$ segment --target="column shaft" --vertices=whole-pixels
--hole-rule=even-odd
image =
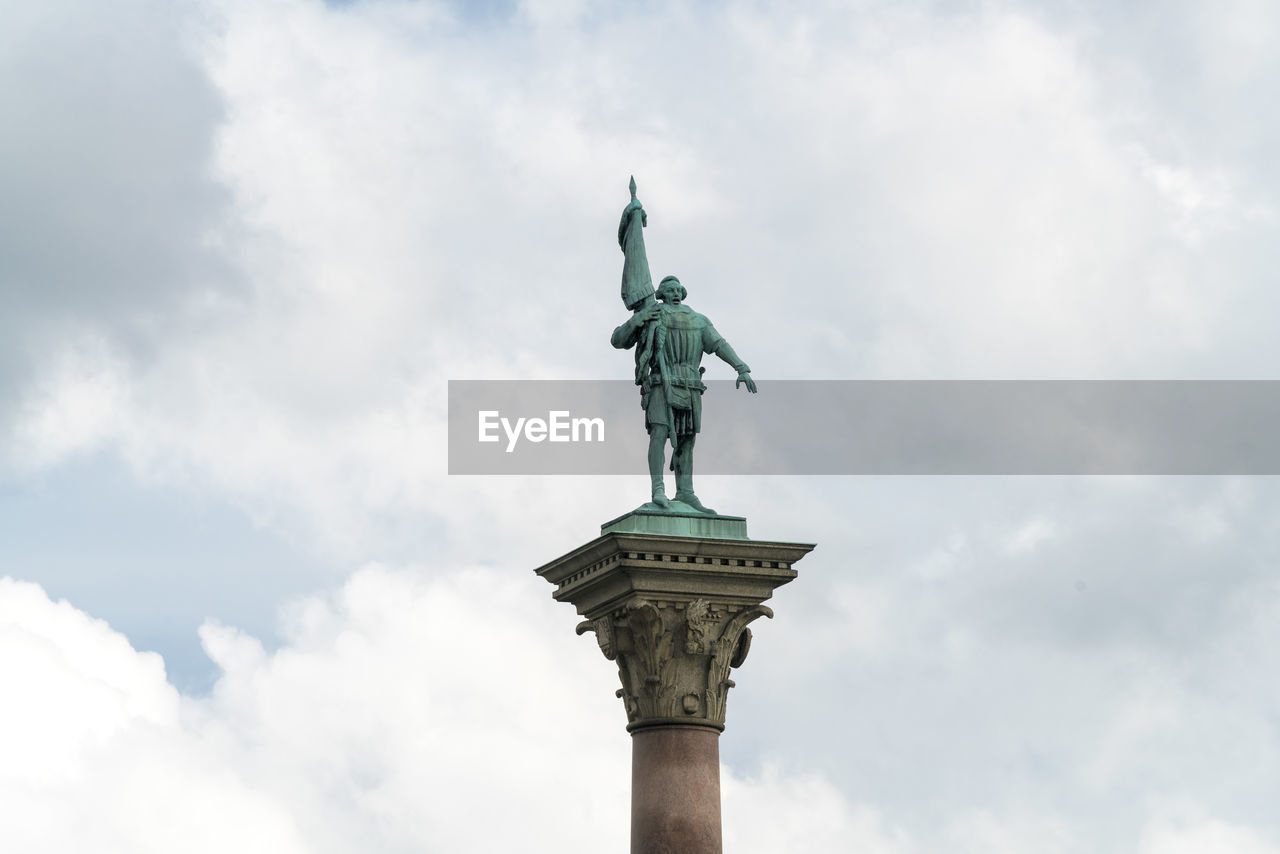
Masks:
[[[668,725],[643,728],[633,732],[631,854],[722,854],[718,742],[719,732],[709,727]]]

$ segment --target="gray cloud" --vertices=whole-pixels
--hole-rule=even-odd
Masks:
[[[783,769],[822,768],[848,797],[879,803],[892,821],[938,834],[960,805],[990,810],[1007,827],[1024,811],[1058,816],[1070,825],[1076,841],[1062,850],[1128,851],[1148,810],[1159,803],[1194,802],[1209,814],[1275,833],[1269,794],[1278,768],[1274,729],[1277,693],[1259,674],[1274,670],[1277,601],[1274,578],[1276,492],[1267,480],[1191,478],[865,478],[854,481],[774,478],[772,488],[740,488],[739,508],[756,520],[756,537],[823,531],[818,547],[799,567],[800,579],[775,594],[776,621],[758,628],[751,661],[742,669],[724,750],[730,763],[777,762]],[[788,510],[753,514],[755,503]]]
[[[214,130],[223,117],[223,105],[191,49],[200,35],[200,21],[172,3],[146,1],[115,5],[109,14],[94,14],[81,3],[55,0],[40,4],[6,3],[4,32],[0,36],[0,98],[5,114],[0,150],[0,286],[6,305],[0,317],[0,358],[9,388],[70,335],[104,336],[127,351],[143,355],[167,334],[175,312],[198,294],[219,292],[231,281],[230,269],[214,245],[227,211],[227,197],[212,176],[210,156]]]
[[[1231,138],[1195,120],[1210,99],[1220,126],[1245,129],[1261,101],[1184,59],[1213,45],[1189,10],[1173,17],[1180,38],[1165,41],[1153,23],[1074,5],[1055,19],[1038,6],[990,5],[944,16],[899,6],[617,7],[586,3],[558,18],[544,5],[463,33],[422,4],[227,3],[228,27],[208,70],[230,107],[217,158],[243,226],[268,233],[281,252],[244,241],[224,248],[226,263],[247,266],[262,297],[235,328],[167,339],[166,359],[122,379],[104,432],[141,478],[216,495],[295,544],[354,564],[367,555],[428,556],[433,577],[480,560],[517,575],[594,535],[598,523],[642,501],[643,479],[449,479],[444,476],[444,384],[455,378],[626,377],[631,360],[604,343],[620,317],[613,227],[632,171],[650,213],[649,248],[658,273],[677,272],[762,378],[1153,378],[1271,376],[1275,359],[1271,185],[1239,180],[1269,167],[1234,159]],[[723,749],[731,764],[748,768],[764,757],[835,780],[848,801],[878,804],[919,834],[969,843],[923,845],[938,850],[1133,851],[1145,837],[1151,799],[1185,798],[1214,818],[1275,832],[1259,801],[1276,788],[1275,692],[1257,674],[1274,672],[1273,497],[1265,480],[1236,495],[1231,482],[771,478],[707,478],[700,489],[715,507],[749,516],[753,536],[818,540],[798,582],[780,592],[740,680]],[[188,172],[194,203],[156,225],[170,246],[147,276],[86,227],[71,233],[115,274],[121,299],[102,306],[74,291],[26,313],[29,327],[75,317],[119,337],[168,291],[146,289],[197,257],[185,249],[218,209]],[[96,180],[95,210],[109,209],[139,160],[116,152]],[[562,632],[597,667],[597,699],[614,710],[615,676],[563,613]],[[357,727],[382,732],[381,719],[344,688]],[[261,612],[253,576],[272,567],[243,567],[245,611]],[[1192,87],[1162,82],[1165,67],[1196,68]],[[389,651],[390,690],[415,689]],[[79,281],[72,261],[59,259],[49,281]],[[121,21],[80,24],[108,43]],[[75,420],[79,397],[70,393],[52,415]],[[55,434],[53,465],[79,446]],[[167,119],[137,120],[157,133]]]

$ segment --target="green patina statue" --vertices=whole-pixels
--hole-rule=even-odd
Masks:
[[[707,318],[684,305],[687,291],[676,276],[666,276],[654,292],[641,229],[647,225],[647,215],[637,198],[634,177],[630,183],[631,200],[623,212],[617,236],[623,253],[622,300],[634,315],[614,330],[610,343],[617,349],[635,348],[635,382],[639,386],[649,434],[648,463],[652,487],[652,502],[640,508],[671,512],[716,513],[702,504],[693,490],[693,449],[701,424],[701,399],[703,391],[701,357],[713,352],[737,371],[736,389],[744,383],[751,394],[758,390],[747,366]],[[669,438],[672,446],[671,468],[675,471],[676,490],[673,503],[666,497],[664,483],[665,445]]]

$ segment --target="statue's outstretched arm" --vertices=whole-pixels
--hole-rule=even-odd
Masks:
[[[726,340],[721,339],[714,349],[714,353],[720,358],[734,368],[738,375],[735,381],[735,389],[744,382],[749,392],[755,394],[758,388],[750,375],[750,369],[736,353]]]
[[[722,339],[713,350],[716,355],[732,367],[740,374],[750,373],[750,369],[736,353],[727,341]]]

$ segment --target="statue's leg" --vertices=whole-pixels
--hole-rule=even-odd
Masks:
[[[665,461],[665,446],[668,434],[667,425],[655,424],[651,426],[648,454],[648,466],[651,479],[652,502],[664,508],[670,505],[665,493],[663,466]]]
[[[693,476],[692,456],[696,438],[696,433],[691,433],[679,437],[678,446],[673,458],[677,491],[674,499],[683,502],[701,512],[714,515],[715,511],[703,505],[694,492],[692,480]]]

